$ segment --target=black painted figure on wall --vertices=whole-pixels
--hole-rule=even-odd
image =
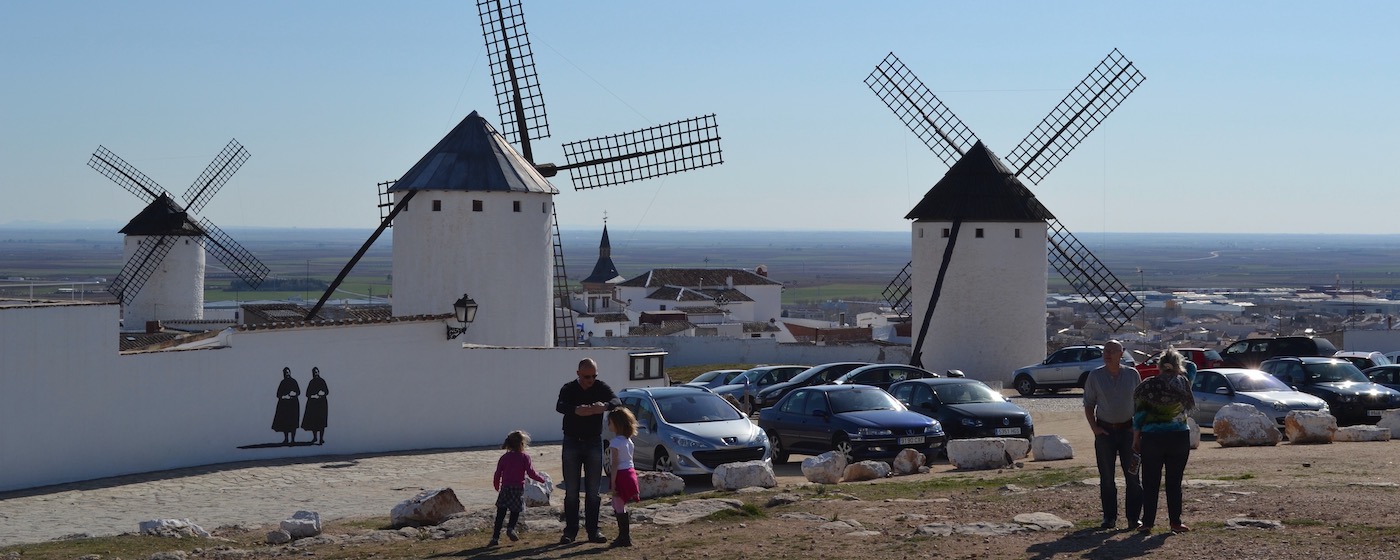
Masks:
[[[328,387],[325,381],[320,375],[318,366],[312,368],[312,377],[307,386],[307,401],[304,416],[301,424],[301,428],[312,433],[312,443],[318,445],[324,445],[324,431],[328,423]]]
[[[299,397],[301,392],[298,382],[292,377],[290,368],[284,366],[283,373],[283,378],[277,390],[278,401],[271,429],[282,433],[284,438],[283,444],[294,443],[300,415]]]

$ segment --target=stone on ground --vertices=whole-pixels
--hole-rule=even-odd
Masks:
[[[1393,439],[1400,439],[1400,409],[1391,409],[1383,412],[1380,420],[1377,425],[1379,427],[1390,429]]]
[[[905,475],[918,473],[920,468],[926,464],[927,460],[926,456],[918,451],[913,449],[903,449],[896,457],[893,463],[893,470],[895,474]]]
[[[310,511],[301,510],[294,513],[292,517],[281,521],[280,526],[282,530],[287,532],[292,539],[298,539],[316,536],[320,534],[322,530],[322,525],[320,517],[318,513]]]
[[[201,527],[195,524],[188,519],[159,519],[139,522],[139,534],[175,538],[198,537],[209,538],[210,534]]]
[[[639,494],[641,499],[646,499],[683,494],[685,485],[684,480],[679,476],[669,472],[651,471],[638,471]]]
[[[1392,438],[1391,429],[1368,425],[1357,425],[1338,428],[1335,433],[1334,441],[1343,442],[1363,442],[1388,441]]]
[[[1227,404],[1218,411],[1213,420],[1213,429],[1217,442],[1222,447],[1259,446],[1276,446],[1282,437],[1273,420],[1253,406],[1245,404]]]
[[[440,488],[422,492],[409,499],[397,504],[391,511],[391,525],[395,527],[413,527],[440,524],[453,514],[465,511],[464,507],[451,488]]]
[[[1296,410],[1288,413],[1285,419],[1285,432],[1291,444],[1332,443],[1337,427],[1337,421],[1330,413],[1319,411]]]
[[[949,441],[947,445],[948,459],[957,468],[967,470],[979,470],[1004,468],[1013,465],[1016,458],[1024,457],[1025,453],[1029,448],[1029,441],[1017,438],[974,438]]]
[[[1071,459],[1075,456],[1070,442],[1064,437],[1057,435],[1043,435],[1034,437],[1031,446],[1033,455],[1036,461],[1046,461]]]
[[[540,482],[526,477],[523,496],[526,507],[540,507],[549,506],[554,485],[550,476],[547,472],[536,471],[546,481]]]
[[[804,459],[801,465],[801,469],[804,476],[810,482],[825,484],[836,484],[840,482],[847,463],[844,455],[832,451]]]
[[[771,488],[777,485],[776,477],[769,463],[761,460],[748,461],[723,464],[716,468],[712,476],[712,485],[717,490],[735,490],[753,487]]]
[[[871,480],[888,477],[891,472],[890,466],[886,463],[879,461],[863,461],[847,466],[842,475],[842,481],[849,482]]]

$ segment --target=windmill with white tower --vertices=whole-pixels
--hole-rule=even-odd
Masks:
[[[536,163],[532,143],[550,136],[548,120],[519,0],[480,0],[478,7],[501,119],[501,133],[476,112],[471,113],[397,181],[383,184],[388,202],[379,226],[306,316],[312,319],[352,268],[385,229],[393,226],[393,315],[435,315],[452,311],[452,301],[470,298],[477,303],[476,326],[465,334],[468,343],[528,346],[575,345],[577,337],[553,196],[559,192],[547,179],[568,169],[576,191],[616,185],[723,163],[715,115],[706,115],[629,132],[564,144],[566,164]]]
[[[931,369],[957,368],[979,379],[1009,381],[1014,368],[1041,361],[1045,350],[1047,260],[1115,331],[1128,323],[1144,304],[1038,200],[1021,179],[1038,183],[1146,78],[1116,48],[1024,138],[1003,163],[891,52],[864,81],[950,169],[906,216],[912,223],[912,261],[887,288],[886,295],[896,309],[909,309],[914,325],[913,363]]]
[[[251,288],[257,288],[270,270],[246,249],[206,218],[193,219],[250,156],[237,140],[231,140],[183,195],[183,207],[157,183],[101,145],[87,164],[148,204],[120,231],[124,236],[124,266],[107,288],[121,303],[125,330],[142,330],[153,322],[165,320],[197,320],[203,318],[206,253],[210,252],[234,275]]]

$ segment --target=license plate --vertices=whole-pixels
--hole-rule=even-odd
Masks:
[[[1367,413],[1368,416],[1377,416],[1375,417],[1383,416],[1384,411],[1382,410],[1368,410]]]
[[[1018,435],[1022,432],[1020,428],[996,428],[995,431],[995,435],[1001,436],[1004,435]]]
[[[897,443],[900,445],[912,445],[921,444],[925,443],[925,436],[912,436],[910,437],[904,437],[898,438]]]

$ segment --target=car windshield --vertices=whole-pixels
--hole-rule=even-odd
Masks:
[[[988,402],[1000,402],[1004,400],[1001,395],[984,384],[978,383],[955,383],[953,384],[942,384],[934,386],[933,388],[939,400],[946,404],[983,403]]]
[[[1370,382],[1356,366],[1348,362],[1341,361],[1332,363],[1303,364],[1310,382],[1318,383],[1337,382]]]
[[[902,405],[888,394],[876,388],[828,392],[833,414],[869,410],[902,410]]]
[[[695,377],[691,382],[708,382],[718,377],[718,376],[724,372],[718,370],[703,373]]]
[[[748,370],[730,380],[728,384],[743,384],[756,382],[763,374],[765,370]]]
[[[720,397],[710,393],[697,393],[693,394],[663,396],[656,399],[659,414],[666,423],[677,424],[737,420],[744,417],[732,406]]]
[[[1275,377],[1262,372],[1251,372],[1249,373],[1235,374],[1227,376],[1237,392],[1292,391],[1290,387]]]

